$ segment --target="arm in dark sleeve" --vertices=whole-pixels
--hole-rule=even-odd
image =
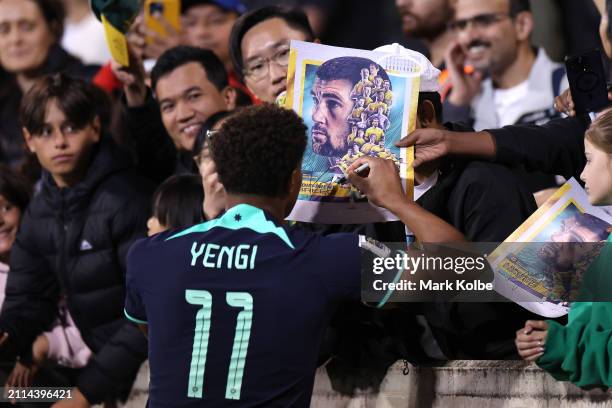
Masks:
[[[91,404],[101,402],[111,395],[118,395],[119,391],[129,389],[139,368],[147,355],[147,341],[141,331],[132,323],[126,319],[121,314],[116,318],[124,320],[122,325],[106,344],[101,347],[78,378],[76,385]],[[130,201],[130,205],[118,212],[114,219],[112,227],[113,240],[116,244],[116,251],[122,274],[125,278],[127,254],[132,244],[139,239],[145,237],[146,212],[141,210],[149,198],[144,194],[139,194]],[[123,305],[120,306],[119,310],[123,310]]]
[[[137,107],[128,107],[124,99],[123,102],[125,109],[126,125],[130,139],[129,143],[135,153],[139,172],[159,184],[172,174],[177,164],[177,150],[170,137],[167,133],[162,121],[158,105],[149,89],[144,105]]]
[[[36,251],[27,235],[33,227],[26,216],[23,221],[19,233],[11,251],[10,270],[6,287],[6,296],[0,317],[0,329],[9,333],[9,342],[17,347],[17,352],[23,356],[29,356],[31,351],[31,345],[38,334],[48,329],[57,314],[57,306],[60,295],[59,285],[53,272],[48,266],[46,260]]]
[[[574,177],[578,179],[585,165],[584,146],[584,134],[590,123],[588,116],[579,118],[554,119],[542,126],[530,125],[507,126],[500,129],[485,130],[494,137],[497,148],[495,161],[508,165],[524,165],[527,170],[540,171],[550,174],[559,174],[567,178]]]

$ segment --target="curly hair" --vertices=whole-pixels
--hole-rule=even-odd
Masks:
[[[300,166],[307,142],[306,135],[307,128],[300,117],[295,112],[269,104],[263,104],[245,108],[228,118],[219,131],[210,141],[211,152],[220,180],[228,193],[239,194],[250,194],[271,197],[282,197],[289,192],[290,179],[293,171]]]

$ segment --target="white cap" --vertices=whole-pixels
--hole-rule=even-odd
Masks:
[[[440,70],[435,67],[424,55],[414,50],[408,49],[397,43],[377,47],[374,51],[396,55],[406,56],[412,60],[416,61],[421,66],[420,83],[420,92],[439,92],[439,82]]]

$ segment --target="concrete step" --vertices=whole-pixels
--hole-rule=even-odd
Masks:
[[[390,367],[380,387],[379,393],[372,390],[359,390],[352,396],[343,395],[333,390],[325,367],[318,369],[314,387],[311,408],[605,408],[612,408],[612,393],[599,390],[586,391],[566,382],[559,382],[535,365],[519,361],[478,361],[467,360],[450,362],[440,367],[410,367],[407,375],[403,374],[404,362],[400,360]],[[148,362],[144,362],[135,383],[129,400],[121,406],[128,408],[140,408],[145,406],[149,379]]]
[[[612,393],[607,393],[600,390],[585,391],[567,382],[559,382],[535,365],[519,361],[452,361],[441,367],[425,368],[410,367],[408,375],[403,375],[404,363],[399,361],[390,367],[378,393],[368,390],[359,391],[352,397],[341,395],[333,391],[325,368],[320,368],[317,373],[311,408],[371,408],[475,408],[557,408],[561,407],[594,408],[612,407]]]

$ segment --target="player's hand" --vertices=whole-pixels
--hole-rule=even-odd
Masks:
[[[214,161],[209,156],[208,147],[205,146],[202,153],[203,157],[198,165],[203,184],[204,192],[204,198],[203,209],[206,219],[209,220],[216,218],[225,209],[226,201],[226,193],[224,187],[220,181],[218,175]]]
[[[354,162],[347,170],[347,177],[350,183],[354,185],[362,194],[366,195],[372,204],[389,209],[395,205],[406,200],[406,196],[403,189],[397,168],[393,161],[384,159],[369,157],[361,157]],[[355,173],[355,169],[367,162],[369,167],[369,173],[359,175]]]
[[[465,73],[466,56],[459,42],[454,41],[445,52],[445,62],[449,72],[449,77],[452,85],[452,89],[448,98],[449,102],[456,106],[464,106],[469,105],[474,98],[479,92],[483,76],[481,72],[477,71],[471,74]]]
[[[129,67],[125,67],[113,60],[111,63],[111,68],[114,74],[123,85],[124,92],[128,107],[136,107],[144,105],[146,98],[147,90],[146,81],[145,83],[146,75],[142,61],[138,54],[131,45],[128,45]]]
[[[89,408],[91,405],[87,400],[84,395],[80,392],[78,388],[73,388],[71,392],[71,397],[73,398],[61,400],[52,405],[52,408]]]
[[[535,361],[545,353],[545,346],[548,330],[548,324],[546,321],[536,320],[530,320],[526,322],[525,327],[516,332],[515,344],[520,357],[527,361]]]
[[[413,167],[418,167],[423,164],[427,163],[446,156],[449,152],[450,147],[449,144],[448,131],[438,129],[429,128],[425,129],[417,129],[394,144],[398,147],[403,148],[415,146],[415,159],[413,163]]]
[[[566,115],[572,117],[576,116],[575,106],[572,98],[571,91],[569,88],[560,95],[556,97],[553,106],[558,112]],[[608,92],[608,99],[612,102],[612,92]]]

